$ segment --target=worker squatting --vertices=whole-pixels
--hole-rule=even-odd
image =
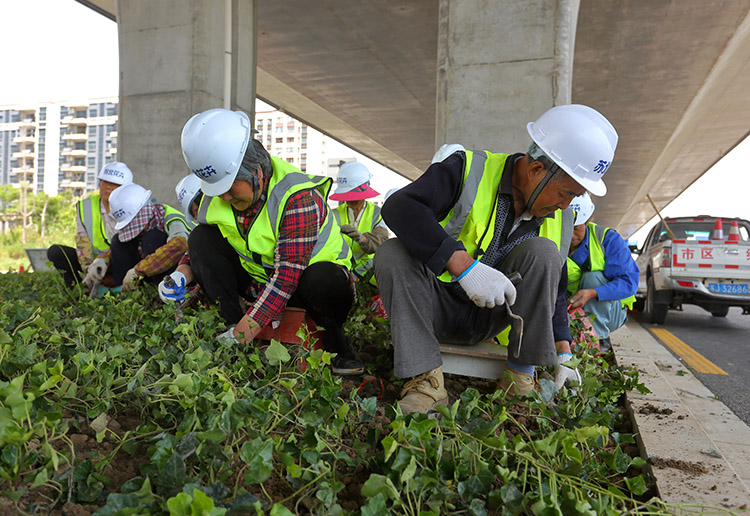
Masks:
[[[133,173],[123,162],[108,163],[99,173],[99,191],[77,204],[76,248],[53,244],[47,254],[70,288],[79,284],[94,297],[103,288],[128,291],[152,283],[165,303],[185,304],[196,299],[218,304],[227,329],[217,336],[239,346],[250,346],[263,328],[280,320],[285,307],[303,308],[318,325],[324,327],[323,347],[335,355],[330,364],[335,374],[360,375],[365,368],[344,328],[357,289],[366,284],[376,286],[390,324],[394,348],[394,374],[406,380],[398,404],[403,413],[428,411],[447,400],[439,343],[474,345],[494,338],[509,345],[508,362],[497,387],[508,394],[526,396],[536,388],[535,373],[537,366],[554,366],[558,389],[582,381],[572,362],[569,310],[591,315],[600,348],[608,349],[610,332],[624,324],[637,287],[638,271],[622,238],[613,230],[591,222],[595,207],[589,195],[605,196],[603,177],[612,163],[619,135],[602,113],[583,105],[562,105],[551,109],[526,126],[531,142],[526,152],[504,153],[463,149],[459,144],[443,145],[421,177],[387,197],[382,209],[368,200],[379,194],[370,186],[371,173],[359,162],[342,163],[334,192],[331,178],[305,174],[289,163],[273,156],[252,135],[250,119],[244,112],[214,108],[194,115],[182,128],[181,149],[190,172],[174,188],[181,210],[151,202],[151,192],[133,181]],[[512,314],[524,321],[524,331],[508,331]],[[342,203],[330,210],[328,199]]]

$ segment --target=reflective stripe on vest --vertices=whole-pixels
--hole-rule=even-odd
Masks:
[[[193,221],[188,222],[185,218],[184,214],[178,210],[168,205],[164,205],[165,211],[164,221],[165,229],[169,233],[169,227],[173,222],[178,221],[184,225],[188,232],[188,233],[197,226],[197,222]]]
[[[246,238],[242,237],[238,228],[234,211],[230,203],[222,200],[218,197],[202,197],[197,218],[199,222],[218,226],[222,234],[242,259],[241,264],[254,279],[267,283],[274,269],[274,253],[278,239],[278,231],[282,221],[286,205],[291,196],[304,190],[312,190],[321,195],[325,209],[332,179],[320,176],[314,177],[303,174],[290,164],[272,156],[273,171],[268,188],[268,195],[265,203],[255,216]],[[328,261],[350,267],[351,252],[338,229],[328,208],[312,252],[310,264],[320,261]]]
[[[571,208],[564,210],[556,210],[553,217],[545,218],[539,230],[539,236],[547,238],[553,241],[557,246],[563,261],[567,259],[573,232],[575,213]]]
[[[99,255],[110,248],[110,243],[107,237],[103,219],[102,220],[100,205],[100,196],[98,193],[84,199],[77,203],[78,215],[83,225],[89,239],[92,245],[93,252],[95,256]]]
[[[587,225],[589,251],[590,271],[603,271],[606,263],[603,247],[603,241],[610,228],[597,225],[590,221]],[[572,258],[568,257],[568,261],[569,281],[568,290],[571,294],[575,294],[579,289],[579,285],[582,272],[581,268]],[[635,301],[635,296],[630,296],[620,301],[622,307],[630,309]]]
[[[348,236],[341,234],[351,249],[353,254],[352,262],[353,270],[359,277],[363,277],[366,273],[372,269],[374,253],[365,254],[358,244]],[[366,200],[362,214],[356,228],[361,233],[372,232],[375,228],[382,220],[380,207]],[[333,210],[333,214],[339,226],[347,225],[353,223],[349,219],[349,212],[347,204],[343,203]]]

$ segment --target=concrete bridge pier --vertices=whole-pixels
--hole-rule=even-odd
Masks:
[[[445,143],[460,143],[470,149],[481,149],[507,153],[525,151],[530,142],[525,125],[553,106],[571,102],[573,58],[579,0],[464,0],[460,1],[440,0],[439,16],[437,83],[436,148]]]
[[[181,0],[130,0],[116,3],[120,54],[120,95],[118,131],[118,159],[128,164],[134,174],[135,181],[152,190],[159,202],[176,205],[174,186],[188,171],[181,154],[180,141],[181,128],[191,115],[206,109],[220,107],[244,110],[254,119],[255,80],[257,37],[257,0],[192,0],[188,2]]]

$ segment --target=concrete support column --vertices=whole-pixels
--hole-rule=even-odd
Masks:
[[[120,89],[118,135],[118,160],[126,162],[133,172],[135,181],[152,190],[159,202],[176,205],[174,186],[188,171],[181,154],[180,135],[184,124],[194,113],[225,105],[225,94],[230,94],[230,108],[243,110],[254,118],[257,17],[257,0],[189,0],[128,0],[116,2],[120,55]],[[231,70],[226,70],[227,63],[231,63]],[[227,9],[231,9],[231,16],[226,15]],[[231,38],[224,37],[229,30]]]
[[[525,126],[551,107],[571,102],[573,56],[579,0],[440,0],[437,77],[436,148],[445,143],[462,143],[466,148],[499,152],[517,152],[526,150],[530,141]]]

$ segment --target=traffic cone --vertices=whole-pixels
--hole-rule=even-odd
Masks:
[[[731,223],[730,231],[728,237],[728,241],[738,242],[741,240],[738,228],[738,223],[735,219]]]
[[[714,229],[712,233],[711,239],[724,239],[723,232],[722,220],[720,217],[716,219]]]

